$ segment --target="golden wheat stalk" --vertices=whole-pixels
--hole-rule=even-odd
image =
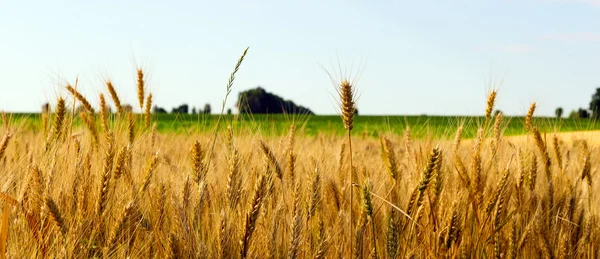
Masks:
[[[399,178],[399,173],[396,156],[391,142],[387,137],[383,136],[381,138],[381,143],[383,151],[383,158],[384,156],[386,166],[391,177],[395,182]]]
[[[367,178],[365,181],[365,183],[362,188],[363,204],[366,213],[369,217],[370,218],[372,234],[373,238],[372,237],[373,244],[374,254],[377,255],[377,250],[375,226],[375,222],[373,208],[372,198],[371,194],[372,184],[371,180]]]
[[[100,108],[101,124],[103,132],[107,132],[108,130],[108,107],[105,100],[104,96],[101,92],[99,96],[100,102]]]
[[[452,213],[448,221],[447,233],[445,239],[444,244],[446,248],[446,249],[450,249],[453,243],[457,241],[460,230],[461,229],[460,224],[460,212],[458,208],[458,204],[454,201],[452,208]]]
[[[428,162],[422,173],[421,178],[417,187],[418,191],[418,195],[416,200],[415,207],[417,208],[421,207],[423,199],[424,193],[427,189],[433,177],[434,172],[437,162],[440,157],[441,153],[439,147],[434,147],[431,152],[429,156]]]
[[[488,96],[487,101],[486,109],[485,113],[484,132],[488,125],[491,118],[491,115],[495,104],[497,93],[497,91],[496,90],[492,90]]]
[[[481,204],[483,197],[483,181],[481,173],[481,147],[483,140],[483,135],[484,131],[480,127],[477,133],[477,138],[474,143],[471,163],[472,176],[471,177],[471,188],[473,192],[474,200],[475,204]]]
[[[292,222],[292,229],[291,233],[289,249],[288,258],[292,259],[296,259],[298,255],[300,244],[302,228],[302,213],[300,203],[301,198],[300,189],[300,185],[296,184],[294,195],[293,215]]]
[[[530,132],[532,128],[532,123],[533,115],[535,111],[536,107],[536,103],[534,102],[533,102],[530,107],[527,113],[525,120],[525,128],[527,132]]]
[[[113,168],[113,164],[115,152],[114,147],[114,136],[112,132],[107,135],[106,140],[108,144],[106,150],[104,158],[104,162],[101,176],[99,190],[98,199],[96,207],[96,215],[102,217],[108,201],[108,195],[111,173]]]
[[[541,135],[541,134],[536,127],[533,127],[532,130],[534,135],[535,143],[541,155],[545,172],[549,181],[552,180],[550,168],[551,163],[550,156],[549,157],[547,146]]]
[[[137,72],[137,90],[138,98],[140,109],[143,109],[144,107],[144,96],[145,98],[144,91],[145,84],[144,79],[144,74],[142,69],[138,67]]]
[[[586,180],[588,184],[588,186],[592,187],[591,163],[591,156],[587,142],[584,139],[580,142],[582,146],[582,152],[584,157],[583,162],[583,166],[580,173],[581,177],[582,180]]]
[[[128,140],[130,145],[133,145],[133,143],[135,139],[135,119],[133,113],[134,112],[128,112],[127,116],[128,120],[128,125],[127,123],[128,129]]]
[[[354,116],[356,107],[355,106],[355,98],[354,100],[355,93],[355,89],[348,80],[343,80],[336,89],[338,93],[340,100],[340,105],[341,115],[344,126],[346,130],[351,131],[353,128]]]
[[[328,241],[327,235],[325,231],[325,226],[323,220],[320,220],[319,223],[317,244],[316,253],[314,257],[316,259],[324,259],[327,252],[329,242]]]
[[[62,215],[58,207],[52,198],[46,196],[45,200],[45,204],[49,212],[49,215],[51,218],[59,228],[62,234],[66,235],[67,231],[67,227]]]
[[[139,192],[138,190],[139,195],[143,194],[145,192],[149,185],[155,170],[158,164],[159,160],[159,154],[157,151],[151,158],[148,162],[145,171],[145,176],[141,186],[140,187]]]
[[[3,123],[3,125],[5,129],[8,129],[9,125],[9,122],[7,114],[3,111],[1,112],[1,116]]]
[[[97,147],[99,144],[99,135],[97,130],[96,123],[92,116],[92,118],[91,119],[89,114],[82,111],[79,115],[82,120],[90,132],[92,137],[94,147]]]
[[[265,176],[261,174],[257,180],[256,183],[254,195],[252,196],[250,210],[246,215],[245,225],[244,229],[244,233],[240,243],[241,248],[240,253],[240,258],[246,258],[248,253],[252,236],[255,229],[261,207],[267,191],[267,184],[268,180]]]
[[[529,170],[528,179],[530,190],[533,192],[535,188],[537,176],[538,166],[537,160],[537,156],[532,151],[531,156],[531,162]]]
[[[349,175],[349,182],[348,187],[350,190],[350,202],[349,206],[350,222],[350,239],[353,240],[353,234],[352,230],[354,225],[353,216],[353,190],[352,185],[354,181],[353,175],[354,165],[353,167],[352,150],[351,131],[354,126],[354,117],[356,109],[355,98],[355,88],[348,80],[344,79],[336,88],[336,90],[339,96],[340,116],[341,114],[342,121],[347,132],[347,139],[349,150],[349,158],[350,162]],[[350,243],[349,251],[352,251],[352,243]]]
[[[354,239],[350,242],[353,242],[353,246],[351,251],[353,252],[353,258],[363,258],[363,240],[364,234],[366,230],[368,222],[368,218],[367,214],[364,212],[360,215],[359,224],[356,229]]]
[[[64,125],[63,124],[65,119],[66,113],[66,107],[65,100],[61,97],[59,97],[56,108],[53,129],[53,137],[58,141],[62,136],[63,129]]]
[[[153,99],[152,93],[149,93],[149,94],[146,100],[145,115],[145,128],[148,129],[150,128],[151,122],[151,117],[152,101],[152,97]]]
[[[122,147],[119,151],[116,157],[116,162],[114,165],[114,169],[112,174],[114,179],[117,180],[124,174],[126,169],[125,170],[126,165],[125,164],[127,156],[128,148],[126,147]]]
[[[502,176],[501,180],[497,183],[496,188],[489,200],[485,208],[485,212],[488,216],[492,211],[496,205],[501,194],[506,188],[510,171],[507,166]]]
[[[391,207],[388,222],[386,240],[386,246],[387,250],[388,258],[396,258],[398,254],[399,244],[399,229],[398,218],[395,210]]]
[[[563,166],[562,155],[561,151],[558,137],[556,133],[554,133],[553,136],[553,148],[556,161],[558,166],[561,171],[563,170]]]
[[[95,111],[91,105],[86,98],[82,95],[75,89],[70,85],[67,85],[66,87],[69,92],[82,103],[83,107],[90,113],[94,115]]]
[[[205,173],[207,168],[204,165],[203,160],[205,155],[199,142],[195,141],[190,152],[190,157],[192,168],[192,173],[194,181],[197,185],[198,184],[205,178]]]
[[[233,85],[235,78],[235,76],[239,69],[250,47],[247,47],[244,51],[241,57],[239,58],[233,71],[230,75],[226,89],[226,94],[223,100],[220,113],[221,116],[218,116],[217,121],[215,126],[215,130],[213,135],[211,147],[206,164],[206,169],[210,168],[211,163],[213,154],[217,139],[220,124],[223,116],[222,116],[225,110],[225,106],[227,101],[227,99],[232,90]]]
[[[0,143],[0,159],[1,161],[6,152],[7,147],[12,136],[13,135],[9,132],[7,132],[4,136],[1,142]]]
[[[261,140],[260,142],[260,146],[262,151],[270,165],[272,166],[275,171],[277,177],[278,177],[281,181],[283,176],[282,174],[282,170],[280,164],[271,149],[265,142]]]
[[[286,154],[287,166],[287,171],[290,177],[291,181],[294,181],[295,177],[295,168],[296,160],[297,156],[294,151],[295,139],[295,135],[296,127],[294,123],[292,123],[289,130],[288,137]]]
[[[315,171],[313,180],[311,182],[309,192],[310,195],[307,207],[307,223],[311,218],[320,208],[322,203],[321,198],[321,179],[318,167],[315,162]]]
[[[127,222],[131,219],[135,211],[135,206],[134,201],[130,201],[125,207],[124,211],[121,214],[113,230],[111,235],[108,240],[108,246],[109,250],[113,251],[118,243],[120,237],[121,237],[127,226]]]
[[[502,134],[501,129],[501,125],[503,117],[503,116],[502,112],[498,112],[495,119],[494,126],[494,136],[492,144],[492,156],[495,157],[498,150],[499,150],[499,146],[501,141]]]
[[[64,124],[66,115],[66,106],[65,101],[62,97],[58,97],[57,106],[55,110],[54,122],[52,130],[52,134],[48,136],[45,145],[45,149],[47,152],[53,139],[55,144],[56,143],[62,140],[64,128]]]
[[[115,89],[111,81],[106,81],[106,85],[110,94],[111,97],[119,114],[122,114],[124,111],[119,98]]]
[[[236,208],[241,195],[242,184],[240,170],[240,157],[239,152],[237,148],[233,142],[233,130],[230,128],[228,128],[228,154],[229,173],[227,179],[227,183],[225,192],[228,199],[231,210]],[[193,164],[195,165],[195,161]]]

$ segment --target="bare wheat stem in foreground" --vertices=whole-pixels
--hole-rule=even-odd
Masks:
[[[239,58],[233,71],[230,75],[226,88],[226,94],[223,100],[220,115],[217,120],[215,127],[215,131],[214,133],[210,151],[208,154],[209,159],[208,159],[206,167],[210,169],[211,159],[213,154],[217,139],[218,132],[222,116],[225,110],[225,106],[227,101],[227,99],[232,90],[233,85],[235,78],[235,76],[239,69],[250,47],[247,47],[244,51],[240,58]]]

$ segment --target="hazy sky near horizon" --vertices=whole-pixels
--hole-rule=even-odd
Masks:
[[[245,47],[250,46],[249,52],[238,74],[227,107],[234,107],[238,92],[260,85],[269,91],[309,108],[318,114],[336,114],[333,84],[321,65],[331,72],[339,72],[338,63],[352,77],[360,70],[361,77],[357,84],[360,95],[358,106],[361,114],[403,114],[480,115],[484,112],[486,95],[492,87],[500,84],[497,107],[509,115],[523,115],[531,102],[538,102],[537,115],[553,115],[556,107],[564,107],[566,113],[579,107],[587,107],[595,89],[600,83],[600,0],[407,1],[325,1],[321,0],[287,1],[108,1],[0,1],[0,111],[38,111],[45,101],[55,102],[57,96],[68,96],[64,86],[79,77],[79,88],[98,108],[98,92],[107,92],[103,80],[109,79],[113,81],[123,102],[137,104],[135,69],[140,65],[148,74],[147,91],[154,93],[154,103],[169,110],[182,103],[200,107],[209,102],[215,111],[220,108],[229,74]]]

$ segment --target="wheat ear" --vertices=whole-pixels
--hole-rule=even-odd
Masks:
[[[111,81],[106,81],[106,85],[110,94],[111,97],[119,114],[122,114],[123,112],[124,111],[119,98],[115,89]]]
[[[90,113],[93,114],[96,112],[86,98],[82,95],[75,89],[70,85],[67,85],[67,90],[76,98],[81,102],[85,109],[86,110]]]
[[[144,78],[144,74],[142,69],[138,67],[137,72],[137,90],[138,98],[140,109],[143,109],[144,107],[144,96],[145,98],[144,89],[145,85]]]

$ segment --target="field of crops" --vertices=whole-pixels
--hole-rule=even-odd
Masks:
[[[413,136],[418,138],[427,137],[436,137],[441,138],[451,136],[459,125],[464,127],[464,137],[469,138],[475,137],[477,130],[485,121],[485,117],[461,116],[367,116],[355,116],[356,126],[351,134],[372,137],[378,137],[378,133],[402,134],[409,127]],[[287,115],[243,114],[241,115],[224,115],[222,120],[230,123],[221,125],[219,130],[224,130],[230,124],[243,131],[258,133],[270,136],[285,136],[292,122],[298,126],[298,130],[302,135],[313,136],[324,134],[342,135],[346,132],[340,125],[340,117],[336,115],[329,116],[315,115]],[[152,119],[157,125],[157,130],[162,133],[166,132],[176,134],[206,133],[215,130],[216,123],[221,115],[187,114],[152,114]],[[546,132],[563,132],[600,130],[600,123],[592,119],[578,119],[566,118],[558,119],[550,117],[536,117],[532,119],[540,130]],[[501,125],[506,136],[520,135],[526,133],[524,129],[525,117],[510,117],[506,116]],[[9,114],[14,123],[28,129],[38,129],[42,126],[41,114]],[[80,125],[81,121],[75,121],[75,125]]]
[[[117,91],[108,80],[97,102],[80,94],[75,87],[68,86],[49,111],[39,114],[2,114],[0,128],[0,258],[379,258],[598,258],[600,232],[597,169],[600,163],[594,134],[565,136],[555,132],[598,129],[595,121],[545,118],[535,118],[535,102],[524,118],[504,117],[502,113],[492,116],[497,92],[491,90],[483,117],[393,117],[355,116],[354,86],[344,79],[336,86],[340,100],[340,116],[249,116],[160,115],[151,113],[152,95],[145,92],[143,70],[137,73],[139,107],[146,113],[134,114],[122,108]],[[226,87],[229,94],[242,55]],[[84,108],[77,112],[71,108],[79,104]],[[115,107],[116,113],[108,113],[108,105]]]
[[[408,117],[410,131],[399,119],[398,128],[375,136],[395,122],[375,124],[367,120],[384,120],[376,117],[354,117],[348,127],[348,117],[310,117],[292,123],[290,119],[269,122],[273,117],[259,116],[247,121],[227,117],[222,120],[223,130],[218,130],[213,116],[197,120],[207,125],[205,130],[182,131],[181,121],[192,123],[195,119],[180,117],[169,122],[169,117],[121,113],[109,115],[104,111],[97,114],[86,111],[72,117],[65,100],[60,97],[52,112],[41,117],[5,115],[2,121],[0,150],[3,215],[0,226],[0,253],[9,257],[70,258],[282,258],[441,258],[473,257],[522,258],[542,257],[549,258],[596,257],[598,253],[598,205],[594,195],[597,184],[598,150],[588,144],[589,138],[565,138],[552,134],[554,119],[514,119],[509,122],[501,116],[477,119]],[[426,128],[427,122],[438,130],[440,138],[416,137],[412,129]],[[285,134],[267,134],[262,130],[270,124],[288,128]],[[474,140],[462,140],[468,126],[478,128]],[[343,134],[319,134],[343,131],[348,128],[355,132],[350,142]],[[503,134],[509,130],[525,132],[523,137],[509,138]],[[369,138],[362,138],[359,130],[373,127]],[[549,129],[548,135],[539,126]]]

